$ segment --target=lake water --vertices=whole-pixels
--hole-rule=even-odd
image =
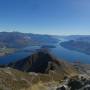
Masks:
[[[90,65],[90,55],[85,54],[80,52],[75,51],[64,48],[62,46],[58,45],[57,46],[56,48],[51,49],[51,53],[56,57],[59,59],[63,59],[70,62],[75,62],[79,61],[79,62],[88,64],[89,63]]]
[[[59,42],[56,46],[55,44],[56,48],[51,48],[50,51],[53,55],[54,56],[57,58],[66,60],[67,61],[71,62],[80,61],[81,63],[85,63],[90,64],[90,55],[87,55],[83,53],[75,51],[69,50],[65,48],[63,48],[63,47],[59,45]],[[40,46],[31,46],[33,47],[29,46],[31,47],[27,47],[22,50],[22,51],[14,53],[14,54],[9,55],[1,57],[0,58],[0,64],[7,64],[11,62],[13,62],[17,60],[21,60],[26,57],[31,55],[32,54],[38,49],[40,49]]]
[[[5,56],[1,56],[0,58],[0,62],[1,66],[3,64],[8,64],[8,63],[16,61],[21,60],[31,55],[38,49],[40,49],[40,46],[29,46],[31,47],[27,47],[15,53]]]

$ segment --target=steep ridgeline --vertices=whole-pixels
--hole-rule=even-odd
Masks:
[[[76,71],[71,64],[68,63],[62,60],[57,60],[56,58],[52,57],[52,55],[47,52],[43,51],[38,51],[40,52],[37,52],[30,56],[22,60],[14,62],[9,64],[8,66],[22,71],[29,72],[44,73],[48,73],[54,71],[54,72],[59,74],[60,75],[61,73],[62,77],[64,75],[72,75],[76,73]]]

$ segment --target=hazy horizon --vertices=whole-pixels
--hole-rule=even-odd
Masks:
[[[90,34],[65,34],[67,35],[61,34],[56,34],[58,35],[54,34],[49,34],[41,33],[37,33],[27,32],[15,31],[0,31],[0,33],[3,32],[7,32],[5,33],[9,32],[13,33],[12,32],[20,33],[24,33],[29,34],[27,33],[31,34],[29,33],[33,34],[44,35],[45,35],[58,36],[80,36],[78,35],[82,36],[86,36],[84,35],[89,36],[90,36]]]

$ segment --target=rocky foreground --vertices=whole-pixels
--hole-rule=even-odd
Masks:
[[[64,77],[64,80],[63,78],[62,82],[53,83],[52,81],[52,83],[48,83],[46,84],[47,86],[44,85],[43,87],[48,87],[42,90],[90,90],[90,65],[88,64],[73,64],[73,66],[77,69],[78,73],[77,76],[69,77]],[[37,90],[41,90],[40,87],[41,87],[39,84],[39,89]]]

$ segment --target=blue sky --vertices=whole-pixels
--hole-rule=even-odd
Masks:
[[[49,34],[63,35],[80,34],[90,34],[90,0],[0,0],[0,31],[13,31],[28,32],[32,33]]]

